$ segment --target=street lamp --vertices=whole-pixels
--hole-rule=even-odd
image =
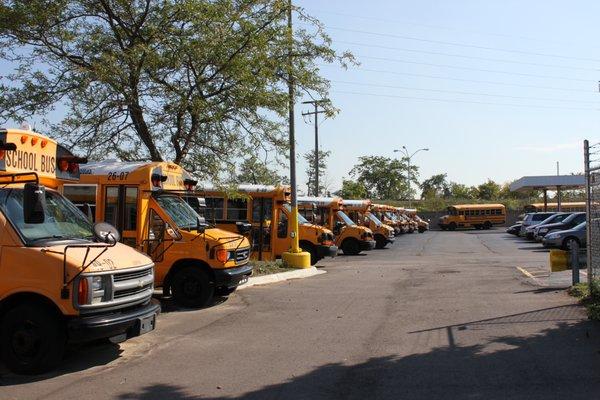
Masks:
[[[403,154],[408,161],[408,174],[409,190],[411,187],[411,160],[414,155],[421,151],[429,151],[429,148],[422,148],[415,151],[414,151],[411,155],[406,147],[407,146],[402,146],[402,149],[393,149],[394,153],[399,152]],[[413,199],[409,198],[409,207],[413,206],[412,205],[412,200]]]

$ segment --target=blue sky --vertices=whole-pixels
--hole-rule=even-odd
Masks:
[[[600,1],[487,1],[465,0],[443,1],[422,0],[418,1],[298,0],[297,4],[324,23],[338,50],[350,49],[362,65],[345,71],[333,66],[323,66],[322,73],[332,81],[331,99],[342,112],[335,118],[320,125],[322,150],[332,150],[327,179],[335,190],[361,155],[394,156],[393,149],[406,145],[411,151],[426,146],[432,150],[416,155],[413,162],[420,166],[422,179],[437,173],[446,172],[450,180],[468,184],[478,184],[490,178],[503,183],[525,175],[554,174],[558,160],[564,174],[583,170],[582,143],[585,139],[600,140],[600,96],[598,89],[600,62],[600,26],[597,21],[600,10]],[[297,118],[297,135],[300,154],[308,151],[313,144],[313,125]],[[304,166],[301,162],[299,181],[305,182]],[[296,112],[308,109],[299,105]]]
[[[332,81],[331,99],[341,112],[335,119],[327,120],[320,125],[321,149],[332,151],[326,180],[332,190],[338,189],[360,155],[396,156],[392,150],[405,145],[411,150],[429,146],[430,152],[420,152],[412,161],[421,168],[421,179],[440,173],[447,173],[450,180],[472,185],[491,179],[503,183],[525,175],[554,174],[558,160],[564,173],[579,172],[583,169],[582,139],[600,140],[600,94],[598,90],[600,63],[600,25],[597,20],[600,13],[600,1],[517,0],[455,0],[451,1],[363,0],[294,0],[296,4],[324,23],[337,50],[352,50],[361,65],[345,71],[336,66],[323,66],[321,73]],[[305,189],[305,164],[301,156],[313,147],[313,124],[309,121],[304,122],[300,114],[310,109],[298,103],[296,124],[299,158],[298,166],[300,189]]]

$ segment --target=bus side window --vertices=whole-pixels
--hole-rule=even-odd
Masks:
[[[135,231],[137,227],[137,205],[138,189],[135,187],[125,187],[125,209],[124,218],[125,218],[123,230],[130,231]]]
[[[246,199],[227,199],[227,221],[243,221],[247,220],[247,208],[248,204]]]
[[[277,231],[278,238],[286,238],[288,235],[288,218],[286,213],[281,210],[279,210],[279,219]]]
[[[119,228],[117,223],[118,217],[118,201],[119,195],[117,186],[107,186],[105,189],[105,194],[104,217],[104,221],[118,228]]]
[[[215,220],[223,220],[224,198],[217,198],[205,197],[206,204],[205,217],[208,221]]]
[[[78,209],[83,212],[86,217],[89,217],[88,211],[91,213],[91,221],[95,223],[96,199],[96,193],[97,185],[68,185],[68,184],[63,187],[63,195],[78,207]]]

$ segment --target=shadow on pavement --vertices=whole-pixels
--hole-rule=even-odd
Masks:
[[[236,399],[245,400],[284,399],[289,400],[312,399],[485,399],[591,399],[600,391],[600,357],[598,353],[600,346],[600,330],[597,323],[583,320],[581,309],[577,305],[544,309],[455,325],[445,326],[409,333],[413,335],[421,335],[422,340],[436,336],[447,339],[447,345],[434,348],[426,353],[403,356],[388,356],[372,358],[362,363],[351,365],[333,363],[320,366],[305,375],[291,377],[286,381],[237,396],[199,396],[186,387],[169,384],[148,385],[138,392],[121,394],[119,400],[152,400],[156,399],[187,400],[211,399],[216,400]],[[474,345],[461,345],[461,337],[469,338],[469,331],[485,329],[487,325],[528,326],[551,322],[556,325],[533,335],[492,337],[485,342]],[[215,386],[207,390],[219,389]]]
[[[63,375],[109,364],[120,357],[123,352],[118,344],[113,344],[107,341],[100,341],[91,343],[68,347],[63,361],[59,367],[55,370],[46,374],[29,376],[25,375],[16,375],[4,370],[4,366],[0,363],[0,386],[18,385],[47,380]]]

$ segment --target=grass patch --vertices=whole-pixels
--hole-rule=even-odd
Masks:
[[[595,281],[594,286],[596,296],[590,296],[590,289],[588,283],[580,283],[573,286],[568,290],[569,295],[573,296],[579,300],[581,304],[585,306],[587,310],[589,319],[594,320],[600,320],[600,284]]]
[[[278,260],[274,261],[254,261],[253,266],[254,266],[253,271],[253,276],[260,276],[289,271],[294,269],[293,268],[287,267],[282,260]]]

